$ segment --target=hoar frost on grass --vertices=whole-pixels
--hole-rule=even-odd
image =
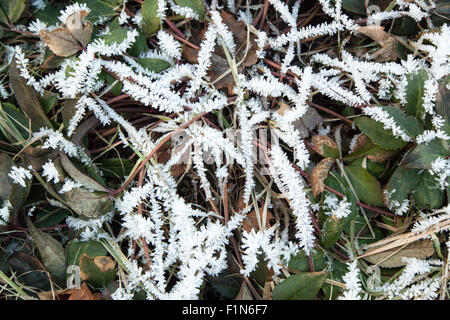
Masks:
[[[282,144],[273,146],[268,151],[270,176],[288,202],[295,221],[295,240],[289,240],[287,229],[280,230],[280,225],[242,233],[243,275],[247,276],[256,269],[258,255],[263,253],[277,276],[292,255],[300,250],[310,253],[316,240],[310,214],[312,207],[304,180],[294,168],[293,163],[304,169],[309,165],[309,154],[294,123],[304,115],[308,108],[306,102],[315,90],[336,102],[355,107],[370,103],[374,99],[370,89],[374,83],[382,84],[378,97],[386,97],[391,89],[393,96],[405,104],[405,77],[424,67],[431,77],[426,83],[424,96],[426,113],[432,117],[433,128],[416,138],[410,136],[380,107],[366,107],[365,114],[380,122],[397,137],[409,142],[427,143],[436,138],[449,138],[442,130],[442,122],[434,111],[438,81],[449,74],[448,45],[450,38],[449,26],[445,25],[437,32],[423,34],[414,45],[417,51],[427,55],[427,64],[410,55],[400,63],[387,62],[379,63],[354,56],[343,47],[340,58],[334,58],[322,53],[313,54],[309,64],[303,67],[293,65],[292,61],[298,54],[298,42],[311,37],[330,35],[335,36],[345,31],[355,32],[358,26],[342,10],[341,1],[319,0],[323,10],[330,20],[318,25],[296,26],[300,1],[291,7],[278,0],[269,0],[270,5],[291,28],[287,33],[278,36],[257,30],[258,68],[264,75],[257,74],[255,67],[236,75],[236,94],[237,122],[242,134],[241,144],[223,136],[221,132],[210,126],[193,124],[186,129],[189,145],[178,156],[187,151],[193,153],[193,167],[200,179],[200,186],[209,201],[217,196],[212,192],[211,177],[206,170],[204,154],[212,150],[216,171],[214,175],[222,195],[232,161],[223,161],[222,154],[234,160],[245,172],[244,200],[246,208],[233,214],[226,223],[217,218],[216,213],[186,202],[178,193],[177,184],[169,172],[175,160],[166,165],[149,162],[149,168],[141,186],[131,186],[114,202],[124,230],[117,239],[106,236],[110,241],[143,240],[152,248],[148,261],[141,255],[141,262],[150,263],[151,269],[143,269],[136,260],[126,262],[127,279],[112,297],[118,299],[130,299],[136,291],[143,290],[148,299],[197,299],[206,274],[216,276],[227,267],[227,247],[231,234],[238,230],[245,216],[252,208],[250,200],[255,191],[252,132],[259,122],[272,120],[273,131]],[[44,127],[32,137],[33,141],[43,140],[43,148],[57,149],[88,164],[92,163],[85,151],[68,140],[88,110],[104,125],[116,123],[121,125],[120,139],[147,157],[161,140],[153,141],[145,130],[138,130],[94,93],[106,85],[99,77],[102,70],[115,74],[123,86],[122,91],[134,100],[159,111],[177,114],[156,130],[168,134],[200,113],[220,111],[228,105],[227,95],[211,86],[207,73],[216,46],[225,46],[233,56],[237,49],[232,34],[214,7],[210,7],[212,20],[199,47],[197,65],[180,62],[182,43],[161,29],[157,34],[160,52],[150,50],[142,56],[163,58],[172,66],[159,74],[143,68],[130,58],[122,58],[137,39],[138,31],[130,28],[123,42],[107,44],[102,38],[92,41],[76,59],[66,59],[57,71],[39,80],[29,70],[29,60],[20,46],[11,48],[22,76],[41,94],[48,86],[54,86],[62,98],[77,98],[76,111],[69,123],[69,137]],[[410,260],[400,279],[379,289],[388,292],[388,297],[433,297],[437,284],[434,280],[414,283],[413,276],[429,271],[437,262]],[[387,13],[376,13],[368,18],[373,22],[409,16],[418,21],[427,17],[434,4],[426,1],[398,1],[397,9]],[[297,74],[297,90],[280,82],[263,62],[267,43],[279,55],[282,73],[291,72]],[[86,220],[69,217],[66,222],[72,229],[84,229],[82,239],[103,238],[102,225],[112,217],[110,213],[101,218]],[[360,299],[361,286],[357,261],[348,264],[349,271],[343,278],[346,288],[342,299]],[[330,195],[326,200],[327,214],[342,218],[350,214],[350,202]],[[196,12],[171,2],[158,1],[158,17],[163,20],[169,7],[175,13],[198,19]],[[293,108],[282,115],[264,108],[261,101],[269,103],[268,96],[286,98]],[[444,177],[449,175],[448,159],[435,160],[430,170],[441,187],[447,186]],[[15,183],[25,186],[25,180],[31,178],[31,171],[21,167],[13,167],[9,175]],[[70,15],[81,10],[90,11],[86,5],[75,3],[62,11],[59,19],[63,24]],[[42,167],[43,175],[47,180],[56,182],[60,177],[51,160]],[[67,178],[59,193],[63,194],[82,185]],[[35,20],[28,29],[35,33],[53,28]],[[9,219],[10,202],[5,202],[0,210],[1,222]],[[167,273],[176,265],[176,281],[169,286]],[[187,78],[191,80],[183,94],[178,91],[176,85]],[[405,213],[409,202],[395,204],[399,214]],[[47,1],[33,1],[32,5],[41,11],[47,5]],[[125,24],[130,19],[122,8],[118,23]],[[239,10],[240,20],[250,22],[252,16]],[[246,91],[256,93],[260,99],[245,98]],[[131,21],[138,26],[142,17],[139,12]],[[287,146],[294,153],[291,161],[282,145]],[[226,6],[232,11],[238,10],[232,0]],[[144,214],[137,212],[140,204],[148,208]],[[440,218],[428,218],[429,223],[436,223]],[[352,81],[354,87],[343,86],[346,81]],[[429,225],[424,222],[414,227],[418,229]],[[206,94],[192,100],[200,90]],[[9,94],[0,86],[2,96]]]

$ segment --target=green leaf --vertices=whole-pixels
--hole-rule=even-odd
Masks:
[[[355,201],[354,196],[350,192],[346,192],[347,201],[348,201],[352,204],[350,208],[351,212],[347,217],[343,218],[338,218],[334,216],[327,216],[323,224],[322,231],[323,229],[321,238],[323,247],[327,249],[333,246],[337,241],[345,228],[356,216],[358,210]]]
[[[343,0],[342,3],[342,8],[353,13],[364,15],[366,14],[366,10],[364,2],[366,1],[362,0]]]
[[[64,194],[65,198],[65,202],[78,214],[90,218],[97,218],[106,213],[111,209],[112,205],[112,200],[105,196],[98,195],[87,190],[79,188],[74,188]]]
[[[342,278],[348,271],[348,266],[338,260],[333,260],[332,270],[329,275],[329,279],[331,279],[337,281],[342,282]],[[343,289],[337,286],[334,286],[325,282],[324,281],[322,288],[323,291],[327,300],[335,300],[337,296],[341,293]]]
[[[450,91],[446,89],[443,85],[439,84],[439,87],[438,92],[436,98],[436,112],[443,117],[444,121],[443,129],[447,135],[450,135]]]
[[[114,280],[115,276],[115,262],[110,257],[106,256],[101,256],[91,257],[85,254],[81,258],[79,263],[81,279],[87,281],[93,285],[97,287],[105,287],[109,283]]]
[[[16,274],[19,281],[29,286],[32,286],[40,289],[44,291],[50,290],[50,284],[47,273],[45,271],[42,266],[42,263],[36,258],[22,251],[18,251],[11,255],[7,260],[8,263],[11,268]]]
[[[205,17],[205,8],[202,0],[175,0],[175,3],[181,7],[186,7],[190,8],[198,15],[199,19],[199,20],[203,21]]]
[[[440,208],[442,207],[445,196],[445,190],[441,190],[438,184],[437,185],[436,177],[431,175],[428,171],[424,171],[422,175],[422,179],[416,187],[415,189],[414,196],[416,203],[420,208],[429,207],[433,209]]]
[[[1,8],[6,15],[9,20],[9,22],[13,23],[17,21],[20,17],[22,13],[26,6],[26,0],[0,0],[0,4]],[[5,22],[5,16],[4,15],[0,15],[0,21],[4,22],[5,24],[9,24],[8,23],[7,19]]]
[[[139,34],[131,48],[130,48],[127,50],[129,54],[135,57],[137,57],[141,54],[140,53],[148,49],[147,40],[147,39],[143,33],[139,31]]]
[[[46,211],[42,210],[36,213],[34,217],[35,217],[34,223],[37,228],[40,228],[51,227],[59,224],[69,216],[70,212],[69,210],[60,208],[56,210],[50,206],[49,207],[49,211]]]
[[[95,190],[95,191],[108,192],[108,189],[107,189],[99,183],[93,179],[83,173],[77,168],[75,166],[70,160],[64,153],[60,152],[60,155],[61,163],[65,171],[77,182],[78,182],[82,184],[86,187]]]
[[[364,157],[368,155],[373,155],[375,156],[380,154],[384,154],[388,151],[387,150],[373,143],[371,139],[366,139],[366,141],[364,145],[355,151],[349,154],[342,159],[350,161],[359,158]]]
[[[351,165],[344,168],[347,175],[359,199],[364,202],[370,205],[379,206],[383,206],[382,193],[382,189],[380,184],[375,177],[370,174],[367,170],[359,166],[353,166]]]
[[[9,78],[11,86],[14,92],[14,95],[18,104],[23,112],[31,119],[31,125],[34,132],[38,131],[42,127],[47,127],[53,130],[53,126],[47,117],[42,108],[36,91],[32,87],[27,85],[27,81],[22,77],[20,75],[18,68],[17,69],[15,58],[10,65],[9,70]]]
[[[29,138],[29,119],[24,115],[22,111],[15,106],[8,103],[4,102],[0,104],[0,132],[7,138],[9,142],[13,143],[20,142],[24,140]]]
[[[339,150],[337,149],[332,148],[325,144],[322,145],[323,151],[323,155],[325,158],[329,157],[334,158],[336,159],[340,157]]]
[[[272,298],[275,300],[313,300],[318,293],[328,275],[328,272],[303,272],[291,276],[276,286],[272,292]]]
[[[141,12],[143,23],[143,31],[146,35],[150,35],[154,33],[159,29],[160,23],[160,19],[157,15],[158,5],[158,0],[145,0],[141,8]]]
[[[421,134],[424,130],[422,124],[413,116],[406,116],[403,111],[396,107],[392,106],[381,106],[381,108],[389,114],[393,118],[397,125],[403,129],[410,137],[416,137]]]
[[[371,161],[369,158],[363,159],[365,158],[358,158],[358,159],[354,161],[351,165],[356,165],[364,167],[363,166],[363,162],[365,159],[365,167],[368,171],[371,174],[375,177],[378,177],[384,173],[386,168],[386,162],[380,163]]]
[[[450,155],[448,148],[447,142],[441,139],[436,139],[426,144],[421,144],[415,147],[404,159],[401,164],[404,167],[410,169],[430,169],[432,162],[436,160],[439,157],[446,157]]]
[[[136,61],[136,62],[140,64],[143,67],[147,69],[156,73],[158,73],[166,69],[172,65],[168,62],[162,59],[154,58],[141,58]]]
[[[122,89],[123,85],[120,81],[116,83],[115,83],[110,90],[111,93],[116,96],[120,95],[122,93]],[[106,73],[105,77],[107,86],[111,86],[116,80],[115,78],[110,75],[111,74]]]
[[[383,232],[379,227],[371,226],[374,233],[373,237],[371,233],[365,219],[362,215],[357,215],[355,219],[355,234],[358,240],[360,246],[376,242],[384,238],[385,236]],[[343,230],[348,234],[350,234],[351,230],[350,231],[351,225],[347,224]]]
[[[60,23],[59,18],[60,13],[58,9],[55,7],[51,5],[47,5],[44,10],[37,10],[33,12],[34,17],[45,23],[49,25],[55,25],[59,23]]]
[[[52,94],[45,96],[40,98],[40,102],[42,106],[44,111],[46,114],[50,112],[52,110],[56,103],[58,99],[57,99],[56,95],[50,95]]]
[[[124,28],[119,28],[113,30],[104,36],[103,38],[106,44],[110,45],[111,44],[116,43],[118,44],[122,42],[127,38],[127,34],[128,30]]]
[[[423,102],[424,88],[424,83],[428,78],[428,74],[426,70],[422,69],[417,72],[418,73],[408,75],[407,77],[406,96],[405,112],[409,115],[414,116],[420,119],[424,112]]]
[[[51,275],[61,280],[65,278],[66,264],[66,256],[63,248],[59,242],[48,234],[41,231],[36,228],[27,216],[27,226],[31,236],[36,245],[38,249],[44,265]]]
[[[85,18],[93,23],[95,23],[102,19],[116,16],[117,12],[115,10],[121,2],[121,0],[113,0],[115,1],[109,0],[76,0],[73,2],[84,3],[87,5],[90,10],[90,14]]]
[[[390,201],[397,201],[401,204],[407,197],[410,192],[415,188],[421,179],[420,170],[414,169],[408,169],[402,166],[398,166],[390,178],[387,186],[387,190],[390,196]]]
[[[394,137],[392,133],[383,128],[383,124],[374,120],[374,119],[366,117],[357,117],[355,121],[356,126],[365,134],[376,144],[384,148],[389,150],[393,150],[401,148],[405,146],[407,142],[406,142],[399,138]]]
[[[12,186],[10,182],[9,181],[8,174],[10,171],[11,167],[13,164],[11,157],[5,153],[0,153],[0,201],[3,201],[8,200],[11,192]]]
[[[118,177],[122,178],[129,175],[133,167],[133,163],[131,160],[124,158],[125,159],[115,158],[107,158],[102,161],[102,165],[101,168],[105,176],[110,177]]]
[[[71,241],[67,246],[67,261],[68,265],[79,265],[81,257],[85,254],[91,257],[102,256],[106,256],[107,252],[101,243],[94,241]]]
[[[310,271],[309,266],[308,258],[303,250],[296,255],[290,258],[288,266],[289,268],[298,270],[302,272],[306,272]],[[326,266],[327,261],[322,251],[318,250],[311,251],[311,257],[313,262],[314,270],[318,270],[322,271]]]

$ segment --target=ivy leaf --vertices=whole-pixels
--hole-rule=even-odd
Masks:
[[[27,226],[31,236],[37,247],[41,256],[44,265],[51,275],[61,280],[64,279],[66,268],[66,257],[64,249],[60,243],[55,239],[48,234],[41,231],[36,228],[27,216]]]
[[[378,206],[383,206],[382,189],[380,184],[375,177],[371,175],[368,171],[360,166],[351,165],[344,168],[344,169],[359,199],[364,202],[371,205]]]
[[[172,65],[168,62],[162,59],[154,58],[141,58],[136,61],[136,62],[140,64],[143,67],[147,69],[156,73],[158,73],[166,69]]]
[[[275,300],[313,300],[318,293],[328,275],[328,272],[302,272],[291,276],[276,286],[272,292],[272,298]]]
[[[0,11],[4,11],[0,15],[0,21],[1,21],[6,24],[16,22],[20,17],[22,13],[26,6],[26,0],[0,0],[0,7],[1,5]]]
[[[392,150],[399,149],[405,146],[407,142],[406,142],[399,138],[394,137],[393,134],[385,129],[383,124],[373,119],[366,117],[358,117],[355,121],[356,126],[365,134],[376,144],[380,146],[385,149]]]
[[[198,15],[199,19],[199,20],[203,21],[205,17],[205,8],[202,0],[175,0],[175,3],[181,7],[186,7],[190,8]]]
[[[401,164],[403,167],[411,169],[430,169],[432,162],[436,160],[439,157],[446,157],[450,155],[450,153],[448,150],[447,142],[441,139],[436,139],[426,144],[421,144],[415,147],[404,159]]]
[[[424,112],[423,102],[424,90],[424,83],[428,78],[428,74],[426,70],[422,69],[415,74],[411,74],[407,76],[407,81],[408,83],[406,87],[406,99],[405,112],[409,115],[416,117],[420,119]]]
[[[422,175],[421,180],[417,185],[414,191],[414,198],[418,206],[422,208],[429,206],[429,207],[434,209],[439,208],[442,206],[445,196],[445,190],[441,190],[437,184],[436,177],[431,175],[427,170]]]
[[[158,5],[158,0],[145,0],[141,8],[141,12],[143,24],[143,31],[146,35],[150,35],[154,33],[159,29],[160,23],[160,19],[157,15]]]

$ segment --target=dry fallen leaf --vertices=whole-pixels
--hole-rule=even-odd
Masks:
[[[316,151],[321,155],[324,156],[325,151],[324,150],[324,144],[328,147],[337,151],[338,150],[338,146],[337,145],[332,139],[325,135],[316,135],[312,137],[312,141]]]
[[[386,151],[379,153],[375,154],[371,154],[367,155],[367,158],[373,162],[378,163],[384,162],[391,158],[392,156],[395,152],[394,150],[386,150]]]
[[[255,210],[252,210],[246,217],[243,222],[243,228],[246,232],[250,232],[253,228],[256,232],[259,231],[258,217]],[[270,228],[272,226],[271,225],[270,221],[274,218],[273,215],[271,211],[267,210],[266,221],[266,228]],[[263,217],[264,210],[261,206],[259,209],[259,216],[262,221]]]
[[[67,57],[73,55],[89,42],[92,34],[92,25],[87,21],[84,25],[82,21],[87,14],[87,11],[79,11],[69,16],[66,21],[66,25],[58,28],[52,31],[41,30],[40,34],[42,39],[50,49],[54,53],[58,56]]]
[[[43,40],[53,53],[59,56],[66,57],[71,56],[83,48],[79,45],[77,41],[67,29],[66,27],[60,27],[53,31],[49,31],[41,30],[40,34]]]
[[[324,181],[328,176],[328,174],[331,168],[335,161],[335,159],[331,158],[326,158],[322,160],[313,168],[311,175],[311,182],[312,192],[314,196],[315,197],[324,191]]]
[[[67,19],[66,24],[67,28],[74,38],[77,39],[84,47],[88,43],[91,37],[92,31],[92,26],[90,22],[83,23],[83,19],[87,16],[88,12],[83,10],[70,15]]]
[[[250,44],[248,51],[246,53],[247,39],[247,29],[244,22],[235,20],[232,15],[231,15],[222,10],[221,16],[224,23],[229,29],[233,35],[233,38],[236,45],[236,56],[235,54],[236,63],[243,62],[238,67],[238,72],[241,72],[244,67],[250,66],[256,63],[258,59],[256,55],[257,46],[256,41],[256,36],[250,32],[249,36]],[[212,83],[230,69],[226,56],[221,46],[216,45],[215,50],[212,55],[211,61],[212,61],[210,69],[207,71]],[[215,85],[216,89],[220,89],[225,88],[230,96],[233,92],[234,81],[231,72],[216,82]],[[198,63],[198,51],[187,46],[185,46],[183,50],[183,57],[190,63]],[[200,46],[208,27],[206,25],[205,28],[201,30],[192,29],[192,38],[188,40],[198,46]]]
[[[396,38],[386,33],[383,26],[362,26],[364,27],[359,27],[357,32],[361,33],[369,37],[379,44],[381,48],[372,54],[372,58],[377,62],[395,61],[398,57],[397,46],[397,42]]]
[[[93,294],[85,282],[83,282],[80,288],[72,289],[60,290],[52,291],[38,292],[38,296],[40,300],[105,300],[101,294],[97,293]]]
[[[390,268],[403,266],[407,264],[403,260],[404,257],[408,258],[412,258],[423,259],[427,258],[434,254],[434,249],[432,240],[428,239],[422,239],[408,244],[403,247],[399,247],[391,249],[371,255],[364,257],[364,260],[382,267]],[[380,247],[376,247],[368,251],[364,254],[370,254],[370,251],[374,251],[376,249],[380,249]]]

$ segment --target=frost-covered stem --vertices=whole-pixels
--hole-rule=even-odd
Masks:
[[[134,179],[138,172],[142,170],[145,165],[151,158],[164,144],[170,140],[172,136],[179,132],[187,127],[207,114],[209,112],[203,112],[192,119],[185,123],[176,130],[175,130],[169,134],[163,139],[160,142],[148,155],[135,171],[129,176],[125,182],[119,189],[112,191],[109,195],[113,197],[117,196],[126,189],[130,182]]]
[[[149,270],[151,269],[151,260],[150,258],[148,246],[145,237],[142,237],[141,239],[148,266]],[[142,187],[144,179],[145,174],[145,170],[141,170],[139,177],[138,187]],[[140,202],[140,203],[138,206],[138,212],[141,216],[143,214],[142,211],[142,202]]]

